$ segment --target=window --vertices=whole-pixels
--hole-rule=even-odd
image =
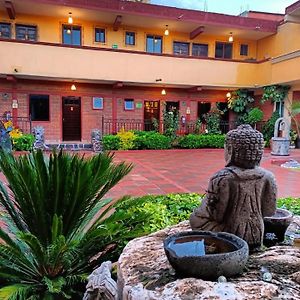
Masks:
[[[280,117],[283,117],[284,113],[284,104],[281,100],[280,102],[274,102],[274,112],[278,112]]]
[[[150,53],[162,53],[162,38],[161,36],[147,35],[146,51]]]
[[[135,32],[130,32],[126,31],[125,36],[125,44],[128,45],[135,45]]]
[[[0,23],[0,38],[11,38],[11,24],[7,23]]]
[[[80,26],[64,25],[63,26],[63,31],[62,35],[63,39],[63,44],[69,45],[73,45],[80,46],[81,44],[81,28]]]
[[[102,110],[103,108],[103,98],[101,97],[93,97],[93,109],[98,110]]]
[[[134,110],[134,100],[132,99],[125,99],[124,102],[124,109],[127,110]]]
[[[105,29],[101,28],[95,28],[95,42],[105,43],[106,41],[106,33]]]
[[[33,121],[49,121],[49,95],[30,95],[29,98],[29,104],[31,119]]]
[[[20,25],[16,25],[16,39],[19,40],[23,40],[36,41],[37,39],[37,27],[35,26]]]
[[[173,42],[173,54],[175,55],[179,55],[188,56],[189,54],[189,49],[190,45],[189,43],[177,42]]]
[[[241,44],[240,47],[240,55],[243,56],[248,56],[248,45],[246,44]]]
[[[233,45],[232,43],[216,42],[215,53],[215,57],[218,58],[222,58],[231,59],[232,57],[232,53]]]
[[[192,56],[204,57],[208,57],[208,44],[199,44],[193,43],[192,50]]]

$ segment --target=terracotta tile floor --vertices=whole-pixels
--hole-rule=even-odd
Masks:
[[[220,149],[197,149],[193,150],[173,150],[155,151],[151,150],[135,151],[119,151],[115,153],[115,162],[124,161],[133,163],[134,167],[131,173],[106,195],[108,197],[116,198],[126,195],[139,196],[149,194],[188,193],[193,192],[200,193],[204,193],[207,187],[209,179],[213,174],[224,166],[224,150]],[[280,164],[290,159],[294,158],[300,162],[300,150],[291,150],[291,155],[287,157],[277,157],[271,156],[270,151],[266,149],[261,166],[273,172],[276,178],[279,187],[278,192],[278,197],[286,197],[291,196],[296,197],[300,197],[300,170],[294,170],[281,168]],[[3,174],[0,174],[0,180],[5,181]],[[92,155],[89,151],[86,155]]]
[[[133,163],[134,167],[133,171],[112,190],[108,194],[109,197],[118,197],[124,195],[129,195],[138,196],[148,194],[187,193],[193,192],[200,193],[204,193],[211,175],[224,166],[224,150],[216,149],[199,149],[194,150],[136,151],[120,151],[115,153],[115,161],[124,161]],[[280,164],[292,158],[296,159],[300,162],[300,150],[292,150],[290,157],[275,157],[271,155],[269,150],[265,151],[261,166],[273,172],[274,173],[279,187],[278,196],[283,197],[291,196],[296,197],[300,197],[300,171],[281,168]]]

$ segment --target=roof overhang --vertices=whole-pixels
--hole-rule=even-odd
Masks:
[[[13,0],[16,13],[24,14],[41,15],[62,18],[66,17],[69,11],[72,11],[74,17],[84,20],[91,20],[106,23],[114,24],[117,16],[122,16],[122,24],[125,26],[132,26],[148,28],[164,28],[167,23],[172,31],[185,32],[190,33],[201,25],[205,27],[204,34],[227,34],[232,30],[242,38],[247,38],[257,40],[270,35],[276,33],[279,22],[275,21],[237,16],[214,13],[157,5],[148,4],[136,2],[116,0],[37,0]],[[0,6],[0,10],[5,8]]]
[[[291,5],[287,7],[285,11],[286,15],[296,16],[300,16],[300,1],[298,1],[296,2]]]

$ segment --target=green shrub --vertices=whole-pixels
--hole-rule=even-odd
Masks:
[[[119,149],[124,150],[129,150],[134,149],[135,144],[134,143],[134,142],[136,138],[135,133],[132,131],[126,131],[123,127],[117,134],[120,140]]]
[[[124,213],[128,214],[128,219],[125,223],[123,219],[122,221],[125,229],[124,233],[134,232],[139,234],[137,235],[144,235],[148,234],[189,219],[190,215],[195,208],[200,205],[201,196],[198,194],[170,194],[168,195],[149,195],[135,199],[135,205],[130,205],[132,200],[130,199],[121,203],[116,206],[116,210],[120,213]],[[116,227],[120,222],[116,219],[117,213],[116,215],[107,219],[110,224],[115,224]],[[123,243],[126,243],[125,239]]]
[[[203,196],[195,193],[189,194],[179,194],[157,195],[149,195],[133,199],[128,199],[116,205],[116,212],[100,225],[105,227],[108,234],[115,236],[120,242],[115,250],[113,260],[117,260],[124,247],[129,240],[137,237],[146,235],[176,224],[185,220],[188,220],[193,210],[201,204],[201,200]],[[277,206],[288,209],[295,214],[300,215],[300,199],[293,198],[278,199]]]
[[[113,245],[121,243],[118,228],[123,233],[122,222],[122,214],[118,215],[120,225],[117,229],[108,231],[108,227],[112,228],[115,224],[106,224],[101,227],[107,211],[115,212],[114,206],[119,203],[110,199],[103,200],[103,196],[131,170],[131,166],[124,163],[113,164],[113,155],[99,154],[87,159],[79,155],[64,153],[52,153],[49,158],[40,150],[27,155],[15,157],[11,154],[0,152],[0,167],[8,182],[10,188],[0,182],[0,194],[1,212],[0,223],[8,226],[0,226],[0,299],[82,299],[82,293],[85,288],[87,276],[97,266],[108,257]]]
[[[264,137],[265,143],[266,141],[266,146],[268,146],[270,145],[270,141],[274,134],[274,129],[276,121],[276,120],[280,117],[278,112],[274,112],[271,117],[264,125],[262,129],[262,132]]]
[[[153,149],[157,150],[162,149],[170,149],[171,147],[171,138],[167,136],[165,136],[159,133],[155,133],[145,136],[145,138],[143,142],[143,145],[145,145],[145,149]]]
[[[198,135],[190,134],[188,135],[183,137],[179,139],[178,146],[181,148],[191,149],[206,148],[222,148],[224,147],[225,139],[225,135],[220,135],[206,134]]]
[[[179,111],[176,109],[172,109],[169,111],[167,111],[166,106],[163,111],[163,131],[164,135],[170,137],[171,139],[175,139],[176,137],[176,133],[179,127]]]
[[[104,135],[102,141],[103,145],[103,149],[106,150],[118,150],[120,147],[120,137],[116,135]]]
[[[263,120],[263,115],[264,115],[262,110],[256,107],[257,108],[252,108],[249,112],[247,117],[246,122],[252,125],[254,125],[254,124]]]
[[[221,134],[220,125],[221,111],[217,109],[213,109],[205,115],[205,117],[207,125],[207,129],[209,134]]]
[[[135,136],[134,149],[142,150],[147,149],[147,144],[146,146],[145,142],[149,136],[151,136],[158,132],[152,131],[134,131]]]
[[[17,138],[13,138],[13,149],[17,151],[28,151],[32,149],[35,137],[31,134],[22,134],[21,136]]]
[[[283,198],[279,199],[278,198],[277,205],[279,208],[284,208],[292,212],[297,215],[300,215],[300,198],[296,198],[289,197],[287,198]]]
[[[123,142],[121,140],[121,134],[115,135],[107,135],[103,137],[103,146],[104,150],[117,150],[122,149],[126,150],[133,149],[137,150],[152,149],[156,150],[163,149],[167,149],[171,148],[172,144],[171,142],[171,138],[163,135],[159,133],[152,131],[147,132],[145,131],[132,131],[122,134]]]

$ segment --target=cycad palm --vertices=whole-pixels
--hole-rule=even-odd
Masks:
[[[49,158],[39,151],[16,159],[12,154],[0,153],[0,166],[9,184],[9,188],[0,182],[0,201],[2,205],[2,218],[6,226],[0,230],[0,287],[0,299],[63,299],[70,298],[75,299],[80,289],[78,285],[86,279],[86,275],[91,271],[91,259],[105,248],[109,240],[102,228],[95,225],[102,221],[104,215],[113,205],[111,200],[101,200],[104,195],[131,170],[131,166],[124,163],[112,164],[113,155],[100,154],[87,159],[80,156],[63,153],[52,153]]]

